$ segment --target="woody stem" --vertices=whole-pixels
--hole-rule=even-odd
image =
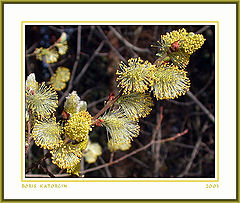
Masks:
[[[28,131],[28,135],[27,142],[25,146],[25,154],[27,154],[32,138],[31,135],[31,126],[32,112],[33,111],[29,110],[29,121],[27,123]]]
[[[112,100],[109,100],[106,104],[93,118],[94,119],[96,119],[100,116],[108,109],[122,96],[122,91],[123,93],[122,89],[117,96]]]
[[[167,51],[165,54],[164,52],[164,54],[161,58],[157,59],[154,63],[154,65],[156,65],[160,64],[165,57],[167,57],[168,53]]]

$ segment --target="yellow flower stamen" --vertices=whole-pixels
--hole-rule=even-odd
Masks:
[[[117,81],[119,81],[118,86],[119,87],[123,88],[123,94],[129,94],[132,92],[137,92],[144,93],[149,88],[148,86],[152,83],[151,76],[151,72],[153,67],[154,67],[151,63],[147,61],[143,62],[144,61],[139,58],[132,58],[128,60],[128,66],[123,63],[123,62],[119,65],[120,69],[116,73],[118,76]]]
[[[78,142],[84,140],[88,135],[89,131],[93,130],[91,128],[92,121],[91,123],[92,116],[86,111],[81,111],[72,115],[71,117],[66,124],[64,128],[65,130],[65,135],[69,137],[70,139],[78,141]]]
[[[188,77],[186,76],[187,72],[183,70],[181,70],[176,66],[172,64],[170,64],[162,63],[161,65],[156,68],[156,70],[153,75],[154,83],[152,86],[152,90],[154,94],[154,96],[158,99],[173,99],[185,94],[189,89],[190,85],[190,81]]]

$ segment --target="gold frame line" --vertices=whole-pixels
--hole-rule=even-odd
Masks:
[[[219,182],[219,21],[22,21],[21,24],[21,182],[208,182]],[[142,180],[144,179],[138,180],[114,180],[110,179],[110,180],[106,179],[102,180],[92,179],[79,179],[81,178],[76,179],[66,180],[58,178],[56,179],[48,179],[50,180],[42,179],[44,180],[35,179],[27,180],[23,178],[23,144],[24,146],[23,139],[23,105],[24,103],[23,88],[23,34],[24,23],[54,23],[61,24],[68,23],[66,24],[76,23],[80,24],[93,23],[97,24],[104,23],[113,23],[117,24],[130,23],[140,24],[147,23],[160,23],[164,24],[171,23],[181,24],[186,23],[198,23],[202,24],[205,23],[212,24],[216,24],[217,38],[216,42],[217,44],[217,60],[214,61],[217,63],[217,103],[217,121],[216,125],[217,131],[217,135],[215,134],[217,138],[217,143],[214,145],[217,145],[217,156],[216,160],[217,174],[215,177],[217,179],[205,180],[183,180],[179,179],[163,180]]]

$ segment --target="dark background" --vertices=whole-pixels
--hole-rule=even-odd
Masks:
[[[79,81],[75,82],[72,90],[76,90],[82,100],[88,101],[88,110],[93,116],[102,108],[109,93],[116,90],[115,73],[121,60],[119,54],[126,60],[132,57],[140,56],[143,60],[147,60],[153,63],[156,59],[157,48],[152,48],[151,45],[156,45],[156,41],[160,39],[160,35],[170,32],[174,30],[184,28],[189,32],[199,33],[203,34],[206,40],[203,47],[190,56],[190,63],[186,69],[191,82],[190,92],[214,115],[215,113],[215,27],[202,25],[193,26],[185,25],[166,25],[162,26],[150,25],[145,26],[139,25],[115,25],[113,26],[121,35],[124,38],[134,46],[142,48],[148,48],[151,52],[139,52],[127,46],[119,39],[114,34],[108,25],[101,26],[85,25],[81,27],[81,48],[80,57],[76,73],[76,77],[90,60],[92,61]],[[165,100],[157,101],[153,98],[155,106],[149,116],[140,120],[141,131],[139,136],[132,143],[132,147],[127,151],[117,151],[114,155],[114,160],[145,145],[150,141],[159,118],[160,108],[163,105],[163,120],[161,126],[161,139],[167,138],[173,136],[186,129],[190,130],[187,134],[173,141],[150,147],[118,163],[102,169],[91,172],[85,174],[85,177],[134,177],[138,178],[143,177],[161,177],[166,178],[187,177],[206,178],[215,177],[215,125],[194,101],[187,95],[171,100]],[[26,76],[34,71],[37,82],[49,81],[50,78],[49,67],[55,72],[58,66],[65,66],[72,70],[76,57],[77,50],[78,26],[71,26],[67,25],[57,26],[25,26],[25,31],[26,53],[32,53],[35,48],[43,47],[46,48],[53,44],[60,36],[64,30],[68,35],[68,44],[69,48],[66,55],[60,57],[57,63],[49,65],[35,59],[35,57],[26,57]],[[110,153],[107,147],[107,137],[105,129],[95,127],[89,136],[93,142],[99,142],[104,152],[94,165],[85,163],[84,169],[86,169],[98,166],[109,161],[110,157]],[[26,161],[26,167],[39,160],[46,152],[32,143]],[[43,166],[48,168],[54,174],[65,174],[65,171],[60,170],[48,160],[43,163]],[[94,55],[95,51],[104,38],[105,42],[99,53]],[[41,169],[35,169],[27,175],[36,174],[45,174]],[[63,109],[63,102],[57,110],[57,117],[58,119]],[[58,93],[59,99],[67,88]],[[92,55],[96,56],[91,60]]]

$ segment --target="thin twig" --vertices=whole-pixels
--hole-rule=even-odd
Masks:
[[[213,79],[215,74],[214,71],[213,71],[210,77],[205,86],[202,86],[204,87],[200,89],[195,95],[195,97],[197,97],[208,88],[211,83]],[[186,102],[181,102],[173,100],[168,100],[168,102],[173,103],[177,105],[185,106],[189,106],[195,103],[194,101]]]
[[[112,176],[112,175],[108,167],[105,167],[105,171],[107,175],[107,177],[111,178]],[[102,164],[105,164],[106,163],[102,157],[100,156],[99,155],[99,159]]]
[[[147,48],[140,48],[135,46],[125,39],[116,29],[111,26],[109,26],[110,30],[114,33],[116,37],[124,43],[127,47],[132,49],[138,52],[142,52],[151,54],[152,52]]]
[[[85,166],[84,161],[84,157],[81,158],[80,169],[80,175],[83,170],[84,170]]]
[[[37,47],[38,43],[36,41],[32,46],[27,49],[25,53],[28,54],[29,54]]]
[[[186,167],[182,173],[177,176],[178,177],[183,177],[188,174],[188,172],[190,169],[194,160],[197,155],[199,151],[199,148],[201,144],[202,137],[200,135],[198,139],[198,140],[191,155],[191,157]]]
[[[89,172],[95,171],[103,168],[117,163],[123,160],[124,160],[129,157],[136,154],[137,153],[146,149],[151,146],[151,145],[159,142],[164,143],[170,141],[172,141],[181,136],[186,134],[188,131],[187,129],[185,130],[181,133],[176,134],[174,137],[172,137],[160,140],[155,141],[151,141],[146,145],[122,157],[111,162],[107,163],[103,165],[98,166],[93,168],[88,169],[84,171],[81,172],[84,174],[85,174]]]
[[[51,64],[51,68],[59,67],[60,66],[64,64],[69,58],[69,56],[66,56],[66,57],[62,59],[62,60],[55,63]]]
[[[28,134],[27,143],[25,145],[25,155],[27,155],[31,141],[32,140],[31,133],[31,126],[32,112],[33,111],[29,110],[29,121],[27,123],[28,130]]]
[[[103,87],[101,86],[97,86],[90,88],[86,90],[86,91],[81,94],[80,98],[83,99],[89,94],[94,91],[97,91],[99,89],[103,89]]]
[[[31,166],[30,168],[26,169],[26,174],[34,169],[38,167],[39,163],[40,164],[46,159],[51,157],[51,153],[49,151],[46,155],[45,153],[45,156]]]
[[[43,57],[43,61],[47,66],[48,70],[52,77],[54,74],[54,73],[50,64],[47,63],[45,55]]]
[[[97,26],[97,28],[102,36],[103,38],[113,51],[119,58],[121,60],[125,63],[127,62],[125,59],[118,51],[111,43],[105,34],[100,26]]]
[[[78,85],[77,84],[80,80],[88,68],[90,64],[91,64],[93,60],[98,54],[102,48],[104,44],[104,41],[102,41],[91,57],[82,69],[80,73],[79,73],[74,81],[74,85]]]
[[[161,126],[161,125],[163,118],[163,106],[161,106],[160,109],[160,118],[155,128],[154,133],[152,137],[152,141],[155,141],[157,134]]]
[[[109,163],[110,162],[112,162],[114,157],[114,152],[111,152],[110,157]]]
[[[77,49],[76,58],[74,63],[73,68],[67,90],[65,92],[59,100],[58,106],[59,104],[59,107],[64,100],[67,95],[68,97],[68,95],[72,88],[73,84],[73,80],[75,76],[76,71],[79,63],[80,58],[81,46],[81,26],[78,26],[78,30],[77,45]]]
[[[206,112],[206,114],[213,123],[215,123],[215,119],[214,117],[208,109],[193,95],[195,94],[193,94],[189,91],[188,90],[187,95],[202,109],[202,110],[205,114]]]
[[[163,56],[155,61],[154,64],[154,65],[158,66],[157,65],[161,64],[162,60],[169,54],[167,52],[163,54]]]
[[[157,143],[153,146],[155,146],[155,159],[154,172],[153,176],[156,177],[158,177],[159,173],[160,165],[160,155],[161,143]],[[160,108],[160,112],[161,113],[157,114],[157,120],[160,120],[160,124],[161,122],[162,124],[163,114],[163,107]],[[157,140],[161,140],[162,134],[161,129],[161,123],[159,129],[157,133]]]
[[[151,168],[149,166],[140,160],[134,157],[130,157],[132,156],[128,157],[130,159],[143,167],[147,168],[147,169]]]
[[[41,164],[38,165],[39,169],[40,169],[50,176],[51,178],[55,178],[55,177],[48,169],[41,166]]]
[[[187,128],[186,130],[182,131],[184,132],[178,133],[174,136],[169,138],[167,138],[160,140],[156,140],[155,143],[163,143],[171,141],[173,141],[179,137],[182,137],[180,136],[187,134],[185,133],[189,133],[188,132]]]
[[[107,100],[108,99],[108,95],[107,97],[102,98],[93,102],[88,104],[87,106],[88,108],[92,108],[93,107],[99,103]]]
[[[55,165],[51,165],[51,160],[49,159],[45,159],[46,168],[49,172],[53,171],[51,170],[54,166]],[[44,156],[45,155],[49,152],[48,151],[47,149],[43,149]]]
[[[197,31],[196,30],[196,34],[200,34],[207,30],[207,29],[211,27],[209,25],[205,25],[207,26],[204,26],[200,29]]]
[[[112,100],[109,100],[106,104],[93,118],[96,119],[100,116],[109,108],[121,97],[123,91],[120,91],[118,95]]]

